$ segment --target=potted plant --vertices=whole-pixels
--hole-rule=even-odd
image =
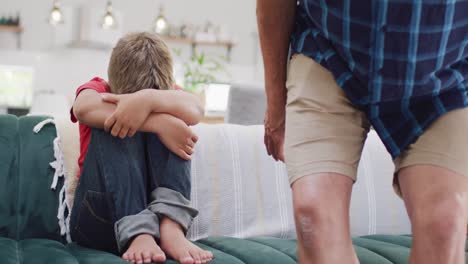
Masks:
[[[203,94],[205,88],[211,83],[217,82],[219,76],[225,74],[223,75],[228,75],[224,65],[226,63],[226,59],[221,56],[208,55],[203,52],[198,53],[194,48],[193,54],[188,61],[183,64],[183,81],[182,85],[185,90],[195,94]],[[179,57],[181,57],[181,49],[173,51]]]

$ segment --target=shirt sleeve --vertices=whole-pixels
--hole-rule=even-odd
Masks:
[[[76,91],[75,96],[75,100],[81,92],[86,89],[92,89],[98,92],[99,93],[104,93],[108,92],[107,88],[107,84],[99,79],[96,78],[80,86]],[[75,123],[78,121],[75,116],[73,112],[73,105],[70,110],[70,117],[72,122]]]
[[[180,86],[176,84],[174,84],[173,88],[175,89],[173,90],[178,90],[183,91],[184,89]]]

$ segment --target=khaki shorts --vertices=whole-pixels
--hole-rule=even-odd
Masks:
[[[288,94],[286,116],[286,126],[285,155],[290,184],[302,177],[318,173],[338,173],[349,177],[354,181],[356,180],[357,168],[366,137],[371,126],[365,114],[359,110],[349,101],[344,92],[336,83],[331,73],[313,60],[303,55],[295,55],[292,59],[289,67],[287,84]],[[415,143],[411,145],[395,160],[395,173],[405,167],[416,165],[433,165],[446,168],[468,177],[468,108],[458,110],[452,111],[440,117],[423,133]],[[399,194],[399,188],[395,189]]]

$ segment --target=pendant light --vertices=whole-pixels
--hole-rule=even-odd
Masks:
[[[61,11],[60,7],[60,2],[59,4],[58,0],[54,0],[53,2],[53,6],[49,15],[49,19],[48,20],[49,24],[54,25],[63,24],[64,22],[62,9]]]
[[[162,5],[159,10],[159,13],[154,22],[153,29],[154,32],[161,35],[168,35],[169,31],[169,27],[168,22],[164,15],[164,11]]]
[[[113,29],[117,27],[117,23],[115,17],[113,13],[112,5],[111,1],[109,1],[107,2],[106,11],[102,19],[102,23],[101,25],[103,29]]]

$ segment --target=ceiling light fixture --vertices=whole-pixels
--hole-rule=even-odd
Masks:
[[[114,14],[113,15],[112,5],[111,1],[108,1],[107,3],[105,15],[103,17],[102,21],[102,25],[101,25],[103,29],[113,29],[117,27],[117,23]]]
[[[63,13],[61,9],[60,8],[60,3],[57,1],[59,0],[54,0],[53,2],[53,6],[49,15],[49,19],[48,20],[49,24],[56,26],[56,25],[65,23],[64,22]]]
[[[169,32],[169,26],[167,20],[164,15],[164,12],[163,7],[160,7],[158,16],[156,18],[154,22],[153,29],[154,32],[158,34],[165,35],[167,35]]]

